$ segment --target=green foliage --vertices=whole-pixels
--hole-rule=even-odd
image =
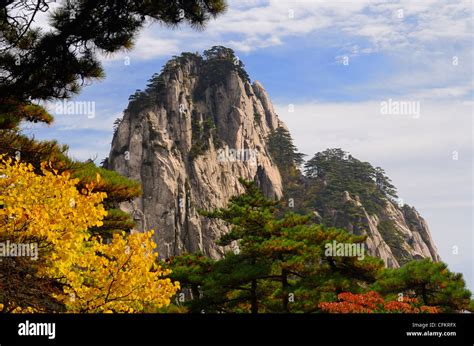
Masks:
[[[299,153],[296,147],[293,143],[293,140],[288,130],[283,127],[277,127],[276,129],[272,130],[268,136],[267,140],[267,144],[271,155],[276,164],[280,170],[287,171],[295,166],[298,167],[303,164],[305,154]]]
[[[116,118],[118,119],[114,120],[113,127],[113,137],[114,135],[114,138],[117,133],[119,127],[122,121],[122,118]]]
[[[229,48],[221,46],[213,46],[210,50],[205,50],[203,54],[207,62],[217,63],[221,63],[225,61],[228,62],[232,62],[234,66],[234,69],[244,82],[250,82],[250,78],[244,69],[244,65],[235,55],[234,51]]]
[[[87,184],[93,182],[95,186],[94,191],[107,192],[106,204],[117,203],[130,200],[141,195],[141,187],[139,182],[131,180],[117,173],[117,172],[98,167],[93,162],[89,162],[84,164],[78,164],[74,170],[72,176],[80,179],[80,183],[78,184],[78,188],[83,188]],[[97,181],[97,174],[101,178]]]
[[[210,263],[201,257],[179,256],[174,258],[171,268],[183,287],[192,288],[197,292],[186,305],[191,312],[198,312],[203,310],[207,312],[310,312],[317,311],[317,302],[326,300],[345,290],[359,291],[364,283],[373,283],[383,265],[380,260],[367,257],[362,261],[354,257],[325,256],[325,244],[334,241],[345,243],[363,242],[365,238],[353,236],[344,231],[325,227],[310,223],[310,217],[290,213],[277,218],[277,202],[264,197],[259,189],[251,182],[240,180],[245,189],[246,193],[231,198],[227,207],[209,211],[200,211],[204,216],[224,221],[231,226],[230,231],[219,239],[218,244],[222,246],[238,246],[238,251],[228,251],[223,259]]]
[[[209,148],[209,140],[212,139],[217,148],[221,145],[220,142],[215,123],[211,117],[204,118],[204,120],[200,121],[196,112],[193,111],[192,117],[192,146],[189,153],[189,160],[192,160],[198,156],[204,154]]]
[[[47,112],[45,108],[41,106],[28,101],[23,102],[13,101],[13,99],[6,99],[6,97],[0,105],[0,129],[14,129],[22,119],[35,123],[40,122],[51,124],[53,120],[53,116]]]
[[[254,123],[258,125],[262,124],[261,123],[262,117],[259,113],[255,112],[254,115]]]
[[[151,102],[149,94],[147,91],[136,90],[134,94],[132,94],[129,98],[129,103],[127,107],[127,111],[138,112],[142,110],[151,105]]]
[[[406,204],[404,204],[401,208],[402,211],[406,222],[409,227],[413,229],[418,229],[420,226],[420,222],[418,214],[415,208],[410,206]]]
[[[384,240],[390,248],[400,265],[402,265],[414,259],[413,257],[409,252],[404,249],[403,245],[407,242],[398,228],[397,228],[392,220],[384,220],[379,223],[377,227]]]
[[[299,153],[295,145],[288,130],[283,127],[278,127],[271,131],[267,138],[267,146],[273,161],[277,166],[282,177],[284,189],[284,201],[292,200],[293,205],[292,210],[304,213],[310,212],[310,209],[302,210],[303,201],[306,200],[309,192],[305,186],[305,182],[299,168],[302,165],[305,154]],[[286,208],[287,212],[290,208]]]
[[[471,300],[468,308],[466,309],[472,313],[474,313],[474,300]]]
[[[397,198],[396,192],[388,177],[384,176],[384,172],[380,167],[374,168],[367,162],[362,162],[340,149],[327,149],[326,151],[315,154],[305,165],[305,172],[311,183],[320,185],[323,182],[324,187],[319,190],[313,202],[318,210],[329,209],[339,209],[343,206],[342,195],[343,191],[347,191],[353,196],[357,195],[368,212],[372,214],[377,214],[384,208],[387,199]]]
[[[184,52],[179,56],[173,56],[173,58],[168,61],[162,69],[160,73],[155,73],[148,81],[146,89],[144,91],[140,90],[136,90],[129,98],[129,103],[127,110],[135,112],[138,112],[156,103],[159,99],[161,97],[165,95],[168,78],[174,78],[177,66],[182,66],[190,61],[194,61],[198,66],[202,64],[202,58],[199,54]],[[188,96],[187,97],[188,102],[191,103],[192,99]]]
[[[60,171],[62,171],[73,168],[74,162],[67,157],[68,146],[64,145],[60,145],[55,141],[39,141],[21,134],[18,130],[13,129],[11,130],[0,130],[0,154],[5,154],[11,157],[18,157],[22,160],[32,164],[38,174],[42,172],[40,168],[41,162],[51,162],[53,167]]]
[[[244,64],[236,57],[234,52],[232,49],[220,46],[215,46],[208,50],[205,50],[203,54],[205,59],[202,65],[202,72],[198,81],[198,84],[196,88],[194,97],[198,100],[203,100],[205,97],[205,92],[210,86],[217,85],[224,85],[228,77],[231,72],[236,72],[241,79],[245,82],[250,82],[250,78],[244,68]]]
[[[390,294],[397,295],[401,293],[406,296],[413,296],[422,301],[424,305],[437,306],[443,312],[454,312],[470,308],[471,300],[471,292],[465,286],[465,282],[461,273],[453,273],[448,270],[446,264],[441,262],[432,262],[427,259],[410,261],[399,269],[386,269],[374,285],[374,289],[384,294]]]

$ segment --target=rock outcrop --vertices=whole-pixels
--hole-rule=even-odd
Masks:
[[[216,240],[228,230],[224,224],[203,218],[198,213],[199,209],[210,209],[224,206],[230,197],[243,192],[239,177],[256,181],[266,195],[273,198],[282,196],[282,183],[278,169],[269,157],[266,146],[266,137],[271,130],[281,124],[264,89],[258,82],[252,83],[238,75],[239,70],[222,61],[212,67],[222,69],[214,82],[209,80],[209,74],[218,72],[209,70],[209,62],[194,54],[186,54],[169,62],[162,73],[154,79],[156,84],[143,93],[136,93],[136,99],[131,102],[115,132],[107,167],[142,183],[143,195],[131,203],[122,203],[121,208],[133,214],[141,229],[154,229],[160,257],[167,257],[185,252],[201,251],[210,257],[217,258],[221,256],[223,249],[216,245]]]
[[[200,251],[213,258],[220,258],[225,250],[216,244],[216,240],[229,229],[223,224],[200,216],[198,210],[225,206],[230,197],[243,192],[239,177],[256,181],[267,197],[280,198],[283,194],[282,177],[270,154],[265,140],[271,130],[284,125],[277,117],[267,93],[258,81],[251,84],[240,62],[224,50],[202,57],[197,54],[185,53],[167,63],[161,73],[153,77],[146,91],[132,95],[130,103],[115,131],[107,167],[142,183],[143,195],[132,202],[123,203],[120,208],[133,214],[138,223],[139,230],[154,229],[160,257],[164,258],[186,252]],[[334,226],[344,228],[355,234],[366,234],[369,254],[382,258],[388,267],[397,267],[411,259],[426,257],[439,261],[439,256],[425,221],[412,207],[400,207],[389,201],[381,213],[375,215],[367,213],[357,197],[346,192],[342,197],[345,203],[352,204],[363,212],[356,225],[340,211],[334,210]]]
[[[344,203],[350,204],[359,210],[361,216],[355,220],[351,218],[343,211],[332,210],[334,226],[345,229],[351,233],[358,235],[367,235],[366,244],[368,254],[382,259],[388,267],[398,267],[411,260],[425,258],[429,258],[434,261],[441,261],[435,245],[431,237],[429,229],[425,221],[414,208],[407,205],[399,206],[392,201],[386,199],[386,204],[382,211],[377,214],[371,214],[367,212],[357,195],[353,197],[345,190],[342,198]]]

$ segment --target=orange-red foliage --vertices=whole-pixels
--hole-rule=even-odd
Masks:
[[[403,297],[399,300],[393,301],[385,301],[376,291],[368,291],[370,292],[359,294],[355,294],[348,292],[343,292],[338,295],[338,302],[323,302],[319,304],[319,308],[325,312],[334,313],[438,313],[439,311],[437,307],[431,306],[420,306],[416,298]]]

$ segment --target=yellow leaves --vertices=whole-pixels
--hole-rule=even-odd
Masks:
[[[101,221],[106,212],[101,203],[105,196],[101,193],[96,193],[85,196],[80,194],[75,187],[76,180],[70,180],[67,173],[58,175],[56,171],[50,171],[46,163],[41,164],[43,175],[35,174],[32,166],[9,158],[0,158],[0,175],[6,176],[6,179],[0,179],[0,194],[2,203],[5,207],[0,210],[0,220],[10,220],[0,224],[0,234],[10,239],[18,234],[18,230],[22,229],[21,236],[25,238],[42,239],[43,242],[56,244],[62,238],[73,241],[81,234],[77,230],[85,230]]]
[[[77,179],[71,179],[68,173],[59,174],[46,163],[41,164],[42,175],[36,175],[32,166],[7,157],[0,156],[0,205],[0,237],[14,242],[28,240],[37,242],[40,249],[39,255],[44,259],[38,269],[38,276],[52,278],[60,278],[58,283],[64,285],[63,293],[54,295],[58,300],[62,301],[69,312],[119,312],[130,313],[159,308],[168,305],[180,285],[165,277],[171,271],[162,269],[157,262],[156,245],[152,239],[153,231],[143,233],[125,234],[115,234],[108,245],[100,237],[91,237],[87,229],[94,226],[101,226],[103,217],[108,213],[101,203],[107,194],[100,192],[93,192],[94,183],[88,184],[82,194],[76,189]],[[98,174],[95,181],[100,182],[101,178]]]
[[[17,307],[10,313],[36,313],[41,311],[38,311],[32,307],[27,307],[23,308],[21,307]]]
[[[173,283],[167,278],[162,278],[167,272],[156,266],[156,255],[153,251],[152,231],[145,233],[135,233],[128,236],[121,234],[115,234],[110,244],[103,244],[99,238],[92,238],[88,240],[80,256],[75,263],[77,267],[90,268],[90,270],[70,273],[66,272],[60,273],[67,277],[71,274],[80,276],[68,281],[76,283],[70,287],[79,299],[72,301],[63,296],[64,302],[70,312],[105,312],[109,311],[131,313],[168,305],[172,297],[179,288],[179,284]],[[155,265],[155,271],[151,270]]]

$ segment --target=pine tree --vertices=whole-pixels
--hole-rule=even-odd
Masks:
[[[201,211],[204,216],[226,221],[232,225],[230,232],[220,238],[218,245],[227,246],[237,242],[238,254],[228,253],[224,260],[216,263],[215,270],[210,277],[209,281],[204,284],[204,300],[210,296],[205,292],[207,287],[211,293],[211,297],[212,305],[228,305],[235,306],[237,301],[241,304],[248,304],[251,313],[259,313],[259,296],[260,292],[259,281],[269,274],[271,263],[269,259],[259,255],[257,246],[268,237],[267,228],[274,215],[276,202],[265,198],[254,183],[239,179],[246,192],[242,195],[231,197],[228,208],[221,208],[211,212]]]
[[[306,212],[302,208],[306,193],[308,187],[302,174],[299,167],[303,164],[305,154],[299,153],[295,145],[288,130],[280,126],[270,132],[267,138],[267,145],[271,156],[278,168],[282,177],[284,189],[284,198],[281,202],[286,202],[281,206],[286,212],[290,210],[303,213]]]
[[[279,169],[285,171],[290,169],[294,167],[299,167],[303,162],[304,154],[298,152],[296,147],[293,143],[293,140],[288,130],[280,126],[270,132],[267,139],[267,144],[272,158],[275,162]]]
[[[381,260],[366,257],[363,261],[353,257],[341,257],[325,254],[326,244],[335,241],[343,243],[361,243],[366,237],[356,237],[342,230],[330,229],[310,223],[310,217],[290,213],[278,218],[276,208],[277,202],[265,198],[253,182],[241,181],[245,188],[245,193],[231,198],[226,208],[220,208],[210,212],[200,211],[203,215],[225,221],[231,226],[230,232],[222,236],[219,242],[221,246],[234,246],[234,251],[228,251],[223,259],[211,262],[201,256],[187,255],[175,257],[171,262],[171,268],[183,287],[194,289],[193,299],[186,304],[191,312],[249,312],[253,313],[270,312],[310,312],[318,310],[318,302],[334,297],[338,293],[349,290],[358,291],[362,285],[374,282],[378,272],[383,266]]]
[[[442,312],[458,312],[465,309],[470,309],[471,299],[471,292],[466,288],[464,280],[461,273],[453,273],[449,271],[446,264],[441,262],[432,262],[428,259],[414,260],[397,269],[386,269],[374,285],[375,289],[384,294],[391,294],[395,296],[406,296],[416,298],[426,305],[439,307]]]
[[[395,188],[385,173],[380,167],[374,168],[370,163],[361,161],[339,148],[325,150],[316,154],[309,160],[305,163],[305,173],[308,180],[308,184],[313,187],[314,194],[313,199],[307,202],[323,214],[325,209],[343,210],[345,206],[341,199],[343,191],[347,191],[353,196],[358,196],[366,210],[371,214],[375,214],[379,212],[385,207],[387,200],[392,200],[397,197]]]

